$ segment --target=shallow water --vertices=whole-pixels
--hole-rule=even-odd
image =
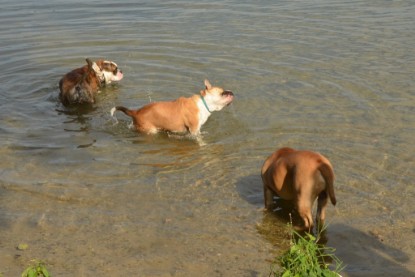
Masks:
[[[415,74],[415,6],[409,1],[233,1],[145,1],[140,3],[101,1],[6,1],[0,11],[0,156],[0,272],[7,276],[18,276],[32,259],[43,259],[54,276],[268,276],[271,260],[289,245],[284,233],[285,221],[276,215],[264,214],[260,168],[266,157],[277,148],[284,146],[319,151],[330,159],[335,167],[337,206],[328,208],[328,242],[347,266],[342,276],[409,276],[415,273],[415,211],[414,196]],[[234,103],[223,111],[214,113],[203,127],[205,147],[190,139],[170,138],[164,135],[146,138],[129,129],[130,119],[118,113],[119,124],[115,125],[109,114],[111,107],[121,105],[136,108],[153,101],[174,99],[200,92],[206,77],[213,84],[232,90],[236,96]],[[68,71],[85,64],[85,57],[113,59],[124,71],[124,79],[118,84],[105,88],[98,97],[97,104],[86,110],[64,108],[57,100],[59,78]],[[28,243],[28,250],[15,249],[21,243]]]

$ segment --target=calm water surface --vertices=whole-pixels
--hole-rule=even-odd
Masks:
[[[415,266],[414,138],[415,134],[415,4],[411,1],[189,1],[15,1],[5,0],[0,11],[0,269],[4,276],[19,276],[31,259],[45,260],[54,276],[268,276],[271,260],[289,245],[284,230],[286,222],[277,216],[263,213],[262,185],[259,173],[264,159],[278,147],[287,146],[318,151],[330,158],[335,168],[338,206],[328,208],[328,244],[347,265],[343,276],[414,276]],[[236,96],[233,105],[212,115],[203,127],[205,147],[189,139],[170,138],[165,135],[150,137],[141,136],[129,129],[130,119],[119,113],[119,125],[114,125],[108,112],[115,104],[137,108],[151,101],[167,100],[200,92],[206,77],[214,84],[232,90]],[[124,80],[103,90],[91,109],[66,109],[58,101],[58,80],[68,71],[84,64],[87,57],[115,60],[124,72]],[[16,250],[20,243],[28,244],[28,250]]]

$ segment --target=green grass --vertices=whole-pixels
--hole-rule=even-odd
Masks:
[[[308,233],[301,235],[294,230],[290,224],[291,245],[289,249],[280,256],[272,266],[270,276],[279,277],[318,277],[322,276],[327,277],[339,277],[341,272],[344,268],[343,263],[334,255],[335,249],[330,247],[325,246],[318,243],[320,237],[323,231],[319,232],[318,236],[316,237]],[[330,263],[334,268],[333,270],[329,268]]]
[[[21,276],[22,277],[49,277],[51,276],[46,268],[46,267],[44,263],[40,261],[33,260],[31,265],[25,269]]]

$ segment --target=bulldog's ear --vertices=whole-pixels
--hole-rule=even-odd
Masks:
[[[93,62],[91,66],[90,67],[94,70],[96,74],[101,74],[102,72],[101,68],[98,66],[96,62]]]
[[[88,58],[86,58],[86,61],[90,69],[91,67],[92,69],[92,66],[93,62]]]
[[[202,97],[206,96],[206,91],[205,90],[201,90],[200,92],[201,96],[204,96]]]
[[[210,80],[205,79],[204,82],[206,89],[208,90],[212,88],[212,86],[209,81]]]

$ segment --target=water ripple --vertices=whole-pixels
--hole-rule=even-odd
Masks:
[[[266,1],[252,2],[230,1],[120,1],[46,1],[5,1],[0,12],[1,85],[0,100],[0,197],[4,197],[1,208],[7,216],[1,216],[0,237],[6,252],[16,246],[9,243],[33,234],[32,245],[42,250],[42,259],[51,260],[56,267],[56,275],[65,276],[58,265],[67,264],[68,258],[80,268],[74,275],[103,275],[99,269],[104,267],[106,275],[111,275],[113,269],[124,270],[122,274],[159,275],[154,268],[170,274],[207,275],[267,275],[270,246],[268,238],[276,234],[258,233],[254,226],[267,220],[259,210],[262,206],[260,168],[266,156],[279,147],[287,146],[318,151],[328,156],[335,166],[336,190],[339,200],[338,213],[329,208],[330,217],[336,222],[346,223],[360,231],[383,226],[381,235],[403,248],[411,238],[407,236],[413,213],[413,143],[415,115],[414,80],[415,69],[413,16],[415,7],[410,1]],[[120,115],[120,123],[114,126],[108,111],[117,104],[137,108],[152,101],[168,100],[200,92],[204,78],[235,93],[235,102],[229,107],[212,115],[202,129],[207,146],[199,147],[193,140],[172,138],[164,134],[153,137],[143,136],[128,128],[131,119]],[[94,106],[87,109],[65,108],[58,101],[58,82],[63,74],[84,64],[86,57],[111,59],[118,63],[126,76],[120,83],[103,88]],[[361,256],[375,256],[373,264],[384,264],[382,257],[359,249]],[[347,239],[335,241],[337,248],[344,249],[344,241],[354,241],[348,234],[342,234]],[[395,274],[405,276],[405,270],[389,263]],[[87,240],[86,250],[72,247]],[[341,233],[343,229],[335,224],[330,231]],[[13,269],[3,274],[13,276],[21,273]],[[121,257],[115,265],[106,257]],[[360,275],[377,275],[363,269]],[[0,268],[10,267],[0,258]],[[39,237],[34,228],[43,228]],[[112,246],[101,241],[116,241]],[[415,256],[412,250],[407,249],[408,255]]]

